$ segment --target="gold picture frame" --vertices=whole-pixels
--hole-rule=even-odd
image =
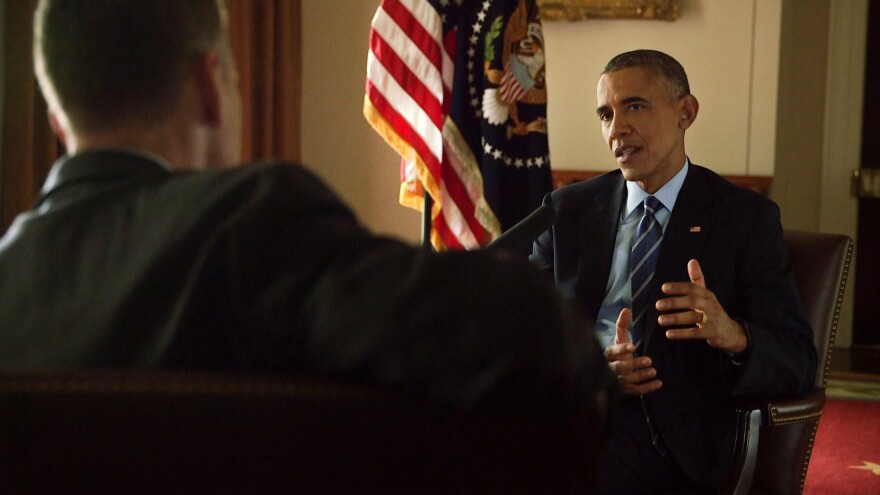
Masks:
[[[678,0],[538,0],[542,20],[554,21],[559,20],[575,21],[585,19],[652,19],[670,21],[677,20],[679,13]]]

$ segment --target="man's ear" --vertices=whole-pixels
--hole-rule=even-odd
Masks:
[[[222,61],[216,53],[208,52],[197,59],[194,80],[200,120],[209,127],[218,127],[222,121],[222,107],[221,88],[223,73]]]
[[[689,94],[682,97],[679,103],[680,107],[679,129],[686,130],[692,125],[696,118],[699,108],[698,100],[692,95]]]
[[[50,109],[48,112],[48,118],[51,128],[53,132],[61,142],[65,148],[69,148],[67,132],[66,128],[61,124],[62,120],[59,116],[55,111]]]

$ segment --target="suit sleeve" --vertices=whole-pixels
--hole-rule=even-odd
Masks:
[[[527,404],[579,403],[610,387],[609,373],[595,339],[585,330],[587,323],[560,297],[551,281],[524,260],[491,252],[449,253],[439,254],[405,247],[385,245],[380,241],[356,261],[338,265],[324,275],[310,298],[307,351],[315,369],[363,380],[391,384],[424,393],[462,408],[497,400]]]
[[[305,372],[414,391],[455,406],[468,408],[501,400],[535,407],[591,401],[611,388],[613,379],[584,318],[560,295],[551,281],[523,258],[492,250],[438,254],[366,231],[336,196],[312,176],[300,174],[270,198],[287,204],[288,214],[258,231],[274,233],[270,241],[247,245],[253,261],[248,276],[258,279],[244,295],[257,294],[250,322],[256,322],[286,355],[285,361]],[[240,222],[250,227],[271,218],[265,211]]]
[[[767,201],[767,207],[754,217],[753,226],[742,257],[742,268],[737,289],[740,313],[729,316],[743,319],[749,327],[752,340],[747,358],[741,365],[734,365],[726,356],[722,357],[723,371],[731,383],[733,394],[793,394],[807,392],[814,384],[817,362],[817,357],[813,339],[813,332],[805,318],[793,277],[786,247],[783,240],[778,205]]]

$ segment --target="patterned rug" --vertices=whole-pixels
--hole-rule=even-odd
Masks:
[[[866,387],[861,384],[836,384],[835,398],[842,394],[864,396],[869,400],[855,400],[831,398],[827,401],[820,421],[803,493],[807,495],[857,495],[880,494],[880,386]],[[833,392],[829,384],[829,395]]]

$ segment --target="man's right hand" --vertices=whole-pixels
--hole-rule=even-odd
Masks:
[[[641,395],[653,392],[662,387],[662,382],[655,379],[656,371],[652,366],[651,358],[646,356],[634,358],[635,345],[630,342],[628,327],[631,320],[631,311],[627,308],[623,308],[617,320],[615,342],[606,348],[604,354],[611,368],[619,378],[624,392],[631,395]]]

